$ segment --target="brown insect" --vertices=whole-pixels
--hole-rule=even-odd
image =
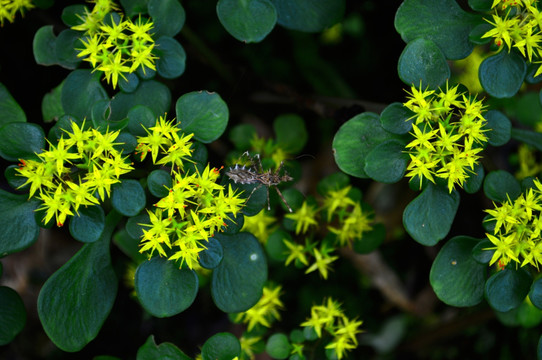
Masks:
[[[247,150],[242,156],[247,156],[251,162],[251,166],[241,166],[237,164],[226,172],[227,176],[236,183],[245,184],[259,184],[252,191],[246,200],[248,201],[254,192],[262,186],[267,187],[267,194],[268,210],[270,210],[269,189],[273,185],[277,193],[290,212],[292,212],[291,208],[280,191],[277,186],[281,183],[293,180],[285,171],[282,176],[280,173],[283,167],[283,161],[281,163],[276,171],[268,170],[264,172],[261,162],[259,153],[252,157],[251,157]]]

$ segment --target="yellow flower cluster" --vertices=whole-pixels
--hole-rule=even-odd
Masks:
[[[122,13],[111,13],[118,9],[112,0],[91,0],[95,5],[91,11],[86,10],[85,15],[81,17],[82,23],[72,27],[72,29],[85,32],[85,36],[81,40],[83,47],[77,55],[90,63],[95,70],[103,72],[108,83],[112,83],[113,88],[116,88],[119,76],[126,80],[125,74],[134,73],[140,66],[145,73],[145,68],[156,70],[154,62],[156,56],[152,53],[155,43],[150,33],[154,23],[150,20],[142,20],[141,16],[134,22],[129,18],[123,19]]]
[[[185,263],[191,269],[198,265],[199,252],[206,249],[205,244],[212,236],[226,225],[225,221],[230,219],[229,214],[236,215],[242,208],[244,201],[230,186],[227,190],[221,185],[216,183],[220,174],[218,169],[206,166],[202,173],[194,166],[194,172],[184,171],[184,162],[190,161],[189,157],[192,152],[190,139],[192,135],[179,135],[179,129],[172,119],[169,123],[161,116],[155,126],[147,129],[148,136],[138,138],[138,144],[136,152],[141,154],[141,160],[145,159],[146,155],[150,153],[154,164],[170,166],[173,180],[173,184],[166,196],[162,198],[156,203],[154,211],[148,211],[150,218],[150,224],[141,224],[149,229],[143,230],[140,253],[147,252],[150,258],[155,251],[171,260],[180,260],[181,266]]]
[[[342,310],[339,303],[328,297],[326,304],[312,306],[310,318],[301,324],[301,326],[313,328],[318,338],[322,338],[324,330],[334,338],[324,347],[327,349],[332,349],[335,353],[338,359],[342,359],[348,351],[355,349],[358,345],[357,335],[363,331],[358,328],[362,325],[362,321],[352,320],[347,317]]]
[[[502,49],[505,43],[508,51],[515,47],[530,63],[534,60],[538,62],[542,57],[542,50],[541,46],[542,40],[542,14],[538,8],[537,4],[538,0],[494,0],[492,7],[495,11],[492,15],[492,21],[486,20],[493,27],[482,36],[484,38],[489,37],[494,39],[496,45]],[[539,75],[542,71],[542,65],[540,65],[536,71],[535,76]]]
[[[84,124],[80,127],[73,121],[71,131],[66,131],[67,138],[61,137],[56,145],[49,143],[49,149],[37,154],[38,160],[20,160],[21,164],[17,170],[19,175],[28,179],[21,187],[30,184],[29,198],[37,194],[43,203],[39,210],[45,210],[44,223],[49,222],[55,215],[57,226],[62,226],[68,216],[73,216],[73,211],[77,212],[81,205],[85,206],[99,204],[99,198],[103,201],[110,193],[111,185],[120,182],[119,177],[124,174],[134,169],[114,146],[121,144],[114,142],[120,131],[111,132],[107,130],[103,133],[95,129],[84,130]]]
[[[263,295],[257,303],[247,311],[237,314],[235,321],[238,322],[242,322],[248,324],[248,331],[251,331],[257,324],[265,327],[271,327],[272,322],[276,320],[280,320],[280,315],[278,311],[284,308],[284,306],[280,299],[281,291],[281,286],[265,286],[263,289]]]
[[[406,147],[411,160],[407,168],[407,176],[411,178],[418,177],[421,189],[423,177],[434,183],[434,176],[447,180],[448,191],[452,192],[456,185],[462,186],[477,163],[484,145],[487,141],[485,125],[486,121],[482,115],[484,108],[482,101],[457,91],[458,85],[450,89],[447,85],[445,90],[421,90],[411,86],[411,91],[404,106],[414,112],[411,136],[415,137]]]
[[[487,221],[495,221],[495,227],[492,234],[486,234],[487,238],[491,241],[494,246],[484,250],[495,250],[489,265],[491,265],[497,261],[500,268],[504,268],[510,261],[514,261],[522,266],[529,264],[537,268],[542,264],[542,184],[537,180],[533,180],[534,188],[530,188],[526,193],[520,195],[517,199],[513,200],[508,199],[499,206],[495,205],[495,209],[485,210],[490,216]]]
[[[6,21],[13,23],[16,15],[18,11],[22,15],[24,15],[24,12],[28,10],[33,8],[32,0],[0,0],[0,26],[4,26],[4,21]]]

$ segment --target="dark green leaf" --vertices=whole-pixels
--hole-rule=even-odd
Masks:
[[[486,175],[483,187],[485,195],[491,200],[497,202],[505,202],[508,198],[512,200],[516,199],[521,193],[521,187],[518,181],[514,177],[513,175],[503,170],[497,170]]]
[[[380,121],[383,128],[391,133],[400,135],[405,134],[412,130],[412,119],[415,115],[412,111],[405,107],[404,107],[402,103],[396,102],[387,106],[382,112],[380,117]]]
[[[257,239],[251,233],[239,233],[235,235],[216,234],[215,237],[221,244],[223,248],[223,258],[220,264],[213,271],[211,282],[211,293],[214,301],[218,308],[225,312],[240,312],[245,311],[257,303],[261,296],[264,283],[267,279],[267,264],[264,253]]]
[[[239,232],[242,228],[244,224],[244,216],[242,213],[238,213],[235,217],[231,213],[227,215],[231,218],[224,221],[226,225],[222,227],[222,231],[226,234],[235,234]]]
[[[149,14],[153,19],[154,26],[153,31],[155,38],[166,36],[173,37],[179,33],[183,26],[186,18],[185,11],[184,9],[178,0],[149,0],[148,5],[148,10]]]
[[[321,0],[317,1],[307,0],[271,0],[277,11],[278,19],[278,23],[285,28],[306,32],[319,32],[341,21],[345,11],[345,0]]]
[[[419,196],[409,203],[405,209],[403,215],[403,223],[406,230],[415,240],[423,245],[430,246],[434,245],[444,238],[449,232],[459,205],[460,199],[459,193],[454,189],[451,194],[445,188],[429,183]]]
[[[434,261],[430,273],[430,283],[438,298],[449,305],[460,307],[473,306],[481,302],[483,298],[486,266],[475,261],[471,255],[474,247],[479,243],[480,240],[464,236],[459,236],[451,239],[442,247]]]
[[[512,138],[513,138],[531,146],[535,147],[537,150],[542,151],[542,133],[537,132],[524,129],[512,128],[511,133]]]
[[[247,150],[251,147],[251,142],[255,137],[257,135],[256,130],[254,126],[250,124],[241,124],[232,128],[229,134],[229,140],[234,144],[236,149],[242,151]]]
[[[56,57],[56,37],[53,32],[53,25],[48,25],[40,28],[36,33],[33,40],[33,50],[35,61],[40,65],[52,65],[57,64],[58,60]]]
[[[505,144],[510,140],[511,134],[511,122],[504,114],[497,110],[490,110],[483,116],[487,120],[487,124],[485,127],[490,130],[486,133],[488,137],[488,143],[493,146],[501,146]]]
[[[276,333],[271,335],[267,341],[266,346],[266,352],[274,359],[286,359],[290,354],[291,349],[291,345],[286,335],[281,333]]]
[[[437,1],[429,0],[405,0],[398,9],[395,18],[395,28],[404,41],[408,43],[418,38],[422,38],[433,41],[445,55],[447,59],[454,60],[462,59],[468,56],[473,50],[473,44],[471,44],[468,37],[473,28],[478,24],[479,16],[470,14],[462,10],[455,0],[441,0]]]
[[[103,233],[105,226],[105,214],[101,206],[89,206],[87,207],[80,207],[77,213],[70,219],[69,228],[71,235],[77,240],[88,243],[97,241]]]
[[[80,34],[82,33],[69,29],[61,31],[56,40],[55,53],[58,64],[67,69],[71,70],[76,68],[78,63],[82,61],[80,59],[77,55],[78,53],[77,48],[82,48],[82,44],[80,40]]]
[[[490,37],[485,37],[485,38],[482,36],[494,27],[490,24],[485,22],[479,24],[475,26],[469,34],[469,40],[474,44],[479,45],[483,45],[488,43],[492,40],[491,39]]]
[[[138,144],[136,137],[127,131],[121,131],[115,140],[118,144],[113,147],[124,155],[128,155],[134,152]],[[111,131],[114,127],[114,125],[109,128]],[[123,125],[127,123],[127,122],[123,122]]]
[[[180,97],[176,103],[176,109],[177,119],[181,127],[185,133],[194,133],[194,138],[204,143],[209,143],[220,137],[228,124],[229,112],[227,105],[218,94],[214,93],[200,91],[188,93]]]
[[[266,252],[271,259],[279,262],[283,262],[287,259],[289,252],[289,248],[285,245],[284,240],[292,241],[290,233],[283,230],[279,229],[270,234],[265,244]]]
[[[36,153],[42,152],[45,146],[45,135],[42,128],[38,125],[33,123],[19,122],[14,122],[12,123],[8,123],[0,127],[0,156],[9,161],[17,161],[20,159],[29,159],[36,158]]]
[[[125,93],[133,93],[137,88],[139,86],[140,80],[136,73],[130,73],[125,75],[126,79],[122,77],[119,78],[118,81],[119,88]]]
[[[138,105],[129,110],[127,116],[129,120],[127,128],[134,136],[147,136],[147,132],[145,130],[156,125],[156,118],[151,109],[146,106]]]
[[[113,211],[107,215],[105,229],[99,240],[93,243],[86,244],[64,265],[58,270],[46,281],[41,290],[38,299],[38,313],[45,332],[57,347],[68,352],[78,351],[95,338],[111,310],[116,296],[118,284],[111,262],[109,248],[111,235],[121,217],[117,212]]]
[[[399,76],[404,83],[408,85],[420,86],[424,88],[436,89],[443,84],[446,80],[450,78],[450,69],[443,53],[435,43],[429,40],[422,38],[418,38],[408,43],[400,56],[398,64],[398,72]]]
[[[542,309],[542,278],[539,278],[533,282],[530,289],[529,296],[530,299],[534,306],[535,306],[540,309]]]
[[[163,170],[158,169],[151,172],[147,178],[147,186],[151,194],[159,198],[162,198],[167,196],[172,186],[172,179],[171,174]]]
[[[353,244],[353,249],[358,253],[363,254],[367,254],[375,250],[382,244],[385,239],[386,235],[386,228],[382,223],[378,223],[374,225],[372,230],[363,234],[361,239],[355,240]]]
[[[137,89],[131,93],[118,93],[111,101],[111,121],[118,121],[127,117],[128,113],[136,104],[145,106],[151,109],[155,117],[161,116],[169,111],[171,103],[171,93],[168,87],[162,83],[152,80],[147,81],[141,81]]]
[[[20,191],[26,191],[30,188],[29,184],[24,185],[26,186],[21,187],[27,180],[27,178],[19,175],[21,174],[15,170],[19,167],[16,165],[10,165],[4,170],[4,175],[9,185],[14,189],[16,189]]]
[[[487,58],[480,64],[479,71],[479,76],[480,82],[484,89],[492,96],[498,98],[506,98],[514,96],[520,88],[523,83],[526,73],[526,64],[522,57],[515,52],[502,51],[497,54],[491,56]]]
[[[135,238],[129,235],[126,229],[122,229],[113,234],[113,241],[118,248],[126,255],[136,263],[138,264],[144,261],[148,261],[148,256],[139,252],[140,248],[139,238]]]
[[[410,157],[405,152],[405,143],[398,140],[392,139],[383,142],[374,147],[367,155],[365,161],[365,173],[374,180],[385,183],[393,183],[397,182],[403,178]]]
[[[0,257],[23,250],[30,246],[37,240],[39,233],[39,227],[34,217],[34,211],[38,206],[40,202],[35,199],[28,200],[28,195],[15,195],[0,189],[0,227],[2,230],[2,236],[0,236]]]
[[[113,184],[112,189],[111,202],[113,207],[122,214],[126,216],[135,216],[145,207],[146,199],[144,189],[138,181],[131,179],[123,179],[121,183]]]
[[[93,73],[89,70],[75,70],[69,74],[65,80],[62,88],[61,101],[65,113],[80,119],[91,118],[91,111],[92,107],[96,102],[104,100],[109,100],[107,93],[101,85],[99,79],[100,73]]]
[[[66,26],[70,27],[82,24],[83,20],[80,18],[84,16],[86,8],[88,9],[85,5],[81,4],[77,4],[73,5],[69,5],[65,7],[62,11],[61,18],[63,22]]]
[[[472,252],[472,256],[474,260],[481,264],[488,265],[494,253],[494,250],[487,250],[487,249],[495,246],[487,239],[483,239],[474,246]]]
[[[27,121],[25,113],[19,105],[12,96],[4,85],[0,83],[0,126],[4,125],[8,123],[17,122],[25,122]]]
[[[186,54],[183,48],[179,42],[173,38],[165,36],[161,36],[156,42],[156,49],[155,51],[158,58],[156,62],[156,69],[158,74],[164,78],[169,79],[173,79],[178,77],[184,73],[185,68]]]
[[[146,13],[147,11],[147,4],[148,0],[120,0],[120,3],[124,9],[125,14],[130,17],[132,17],[139,14],[140,13]]]
[[[286,114],[278,116],[274,121],[273,126],[277,143],[281,149],[288,153],[295,154],[302,150],[306,143],[308,138],[308,136],[304,121],[301,117],[295,114]]]
[[[224,332],[216,334],[207,340],[204,344],[202,348],[201,354],[203,360],[230,360],[234,358],[239,356],[241,352],[241,347],[239,341],[233,334]]]
[[[223,257],[223,250],[221,245],[219,241],[214,238],[210,238],[208,242],[209,243],[205,243],[206,249],[199,253],[200,257],[199,259],[200,265],[204,268],[208,269],[212,269],[216,268],[219,264]]]
[[[531,275],[523,268],[516,270],[507,268],[492,275],[486,282],[484,292],[489,305],[494,309],[501,312],[506,312],[516,308],[521,304],[529,292],[532,282]]]
[[[153,336],[151,334],[148,338],[144,345],[138,349],[137,354],[136,360],[154,360],[158,359],[171,360],[190,360],[192,359],[185,354],[173,344],[168,342],[164,342],[159,345],[156,344]]]
[[[468,171],[468,177],[464,185],[465,192],[472,194],[477,192],[481,187],[483,183],[485,172],[483,166],[479,163],[477,163],[472,171]]]
[[[135,289],[138,298],[144,308],[152,315],[160,318],[173,316],[182,312],[188,308],[193,302],[198,292],[198,278],[196,274],[193,270],[182,268],[180,270],[177,263],[161,257],[155,257],[140,264],[137,269],[135,276]]]
[[[27,315],[23,301],[17,292],[8,287],[0,286],[0,346],[8,344],[23,330],[26,322]]]
[[[491,10],[492,4],[492,0],[469,0],[468,3],[470,7],[474,10],[483,12]]]
[[[64,109],[62,108],[61,97],[63,83],[56,87],[50,92],[44,95],[41,108],[44,122],[48,123],[59,119],[64,113]]]
[[[235,38],[246,43],[257,42],[261,41],[269,34],[276,24],[277,18],[277,13],[273,4],[268,0],[219,0],[216,9],[219,20],[227,31]]]

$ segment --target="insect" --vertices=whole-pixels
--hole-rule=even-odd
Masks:
[[[269,191],[270,186],[274,186],[277,193],[290,212],[292,212],[291,208],[280,191],[277,186],[281,183],[293,180],[294,179],[285,172],[282,176],[280,173],[283,167],[283,161],[281,163],[276,171],[268,170],[264,172],[261,162],[259,153],[252,158],[247,150],[242,156],[247,156],[252,164],[249,166],[241,166],[237,164],[226,172],[227,176],[236,183],[245,184],[259,184],[252,191],[246,200],[248,201],[254,192],[262,186],[267,187],[267,196],[268,210],[270,210]]]

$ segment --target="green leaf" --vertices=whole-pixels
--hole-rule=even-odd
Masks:
[[[209,143],[219,138],[223,133],[227,125],[229,116],[229,111],[227,105],[218,94],[214,93],[200,91],[198,92],[191,92],[184,95],[179,98],[176,103],[176,109],[177,119],[182,129],[185,133],[194,133],[195,139],[204,143]]]
[[[23,301],[17,292],[8,287],[0,286],[0,346],[8,344],[23,330],[26,322],[27,315]]]
[[[147,81],[141,81],[138,88],[134,92],[128,93],[118,93],[111,101],[111,121],[118,121],[127,117],[129,111],[136,105],[145,106],[151,109],[155,117],[161,116],[169,111],[171,103],[171,92],[167,86],[154,80],[149,80]]]
[[[391,133],[401,135],[406,134],[412,130],[412,119],[415,115],[415,113],[408,109],[403,104],[398,102],[394,102],[386,107],[382,112],[380,117],[380,121],[383,128]]]
[[[185,69],[186,54],[184,49],[178,41],[173,38],[165,36],[161,36],[155,43],[156,49],[154,51],[158,57],[156,64],[156,70],[159,75],[167,79],[173,79],[178,77],[184,73]]]
[[[394,23],[397,31],[401,36],[404,41],[408,43],[416,39],[421,38],[433,41],[445,55],[447,59],[454,60],[462,59],[468,56],[473,50],[473,45],[469,40],[469,34],[478,23],[480,17],[469,13],[461,9],[455,0],[442,0],[438,1],[428,0],[405,0],[397,10]]]
[[[135,136],[147,136],[145,129],[155,126],[156,122],[156,118],[151,109],[147,106],[137,105],[129,110],[127,116],[129,120],[127,125],[127,129]]]
[[[538,325],[542,322],[542,311],[536,307],[530,302],[526,298],[519,306],[517,309],[517,316],[519,324],[524,328],[532,328]]]
[[[135,276],[135,290],[138,298],[144,308],[152,315],[160,318],[173,316],[182,312],[188,308],[194,301],[198,291],[198,278],[196,274],[193,270],[182,268],[181,270],[175,261],[170,261],[165,258],[159,257],[155,257],[142,263],[138,267]]]
[[[140,13],[146,13],[147,11],[147,6],[148,0],[120,0],[120,3],[124,9],[125,14],[130,17],[134,17],[134,16],[139,14]]]
[[[75,70],[69,74],[65,80],[62,88],[61,101],[65,113],[73,116],[79,119],[91,118],[91,110],[93,105],[99,101],[109,100],[107,93],[101,85],[99,79],[100,73],[93,73],[89,70]]]
[[[89,8],[82,4],[77,4],[75,5],[69,5],[65,7],[62,11],[61,18],[63,22],[66,26],[70,27],[82,24],[83,20],[80,18],[85,15],[85,10]]]
[[[492,275],[486,282],[484,292],[489,305],[494,309],[501,312],[506,312],[516,308],[521,304],[529,292],[532,282],[531,275],[523,268],[516,270],[507,268]]]
[[[19,191],[26,191],[30,188],[29,184],[24,185],[27,179],[26,177],[20,176],[20,173],[15,169],[19,169],[17,165],[12,164],[6,167],[4,171],[4,175],[10,187]]]
[[[496,98],[506,98],[514,96],[518,91],[523,83],[526,74],[527,68],[526,64],[522,57],[515,52],[502,51],[497,54],[491,56],[487,58],[480,64],[479,71],[479,76],[480,82],[484,89],[492,96]]]
[[[484,116],[487,122],[485,128],[491,130],[486,133],[488,136],[488,143],[493,146],[501,146],[505,144],[510,140],[511,136],[511,123],[509,119],[504,114],[497,110],[489,110]]]
[[[219,20],[226,30],[235,38],[246,43],[257,42],[261,41],[271,32],[275,25],[277,20],[277,13],[274,5],[268,0],[219,0],[216,9]]]
[[[98,205],[94,206],[80,207],[75,215],[70,218],[69,226],[69,230],[71,234],[76,240],[87,243],[95,242],[100,238],[105,228],[105,214],[102,207]]]
[[[365,171],[368,176],[374,180],[385,183],[393,183],[397,182],[403,178],[410,157],[405,152],[405,143],[398,140],[392,139],[383,142],[374,147],[367,155],[365,161]]]
[[[266,351],[272,359],[286,359],[290,355],[291,347],[292,347],[286,335],[282,333],[276,333],[271,335],[267,341],[266,346]]]
[[[319,32],[339,22],[343,18],[345,10],[345,0],[321,0],[317,1],[309,0],[272,0],[277,12],[278,20],[278,24],[288,29],[306,32]]]
[[[481,264],[488,265],[494,253],[494,250],[486,250],[494,246],[489,239],[483,239],[477,244],[473,247],[472,256],[474,260]]]
[[[126,229],[122,229],[113,234],[113,241],[120,250],[137,264],[148,260],[147,255],[139,252],[141,248],[139,242],[139,238],[135,238],[129,235],[128,231]]]
[[[231,333],[223,332],[214,335],[205,342],[201,350],[202,360],[230,360],[236,357],[240,356],[241,351],[241,347],[238,339]]]
[[[366,157],[373,148],[391,137],[391,134],[385,131],[382,127],[379,120],[379,116],[374,113],[366,112],[355,116],[341,126],[335,135],[332,146],[336,163],[341,170],[347,174],[357,177],[364,178],[369,177],[365,170],[365,165]]]
[[[284,262],[288,257],[289,251],[288,247],[285,245],[284,240],[292,241],[292,239],[289,233],[283,230],[279,229],[271,233],[268,238],[265,244],[265,248],[266,252],[270,259],[280,262]]]
[[[464,185],[464,189],[467,193],[472,194],[477,192],[481,187],[483,183],[485,172],[482,163],[477,163],[474,167],[473,172],[468,171],[468,177]]]
[[[257,303],[262,294],[264,284],[267,279],[267,265],[264,253],[257,239],[251,233],[239,233],[235,235],[216,234],[215,237],[222,245],[224,254],[221,262],[213,271],[211,282],[211,293],[214,301],[218,308],[225,312],[231,313],[236,312],[242,312],[247,310]]]
[[[218,240],[214,238],[209,238],[209,242],[205,244],[206,247],[207,248],[199,253],[199,259],[200,265],[204,268],[208,269],[212,269],[216,268],[219,264],[223,257],[223,250],[222,246]]]
[[[143,345],[138,349],[137,354],[136,360],[154,360],[158,359],[173,360],[193,360],[185,354],[173,344],[168,342],[164,342],[159,345],[155,344],[154,336],[150,335],[148,338],[144,345]]]
[[[486,175],[483,187],[485,195],[491,200],[497,202],[503,202],[508,199],[515,200],[521,193],[521,186],[514,176],[506,171],[502,170],[497,170]]]
[[[40,65],[45,65],[45,66],[57,64],[58,62],[56,55],[56,37],[54,34],[52,25],[48,25],[40,28],[36,33],[33,40],[33,52],[36,63]]]
[[[512,128],[511,133],[512,138],[519,141],[532,146],[536,148],[537,150],[542,151],[542,133],[537,132],[529,130],[514,128]]]
[[[149,0],[148,5],[148,10],[149,14],[153,19],[154,26],[153,29],[154,37],[157,38],[163,36],[173,37],[179,33],[183,26],[186,18],[185,11],[184,9],[178,0]]]
[[[59,119],[64,113],[64,109],[62,108],[61,97],[63,82],[50,92],[44,95],[41,106],[42,114],[44,122],[48,123]]]
[[[41,290],[38,299],[38,313],[43,327],[48,336],[56,346],[65,351],[70,352],[80,351],[88,342],[95,338],[111,310],[116,296],[118,284],[111,262],[109,247],[111,235],[121,217],[119,213],[112,211],[107,215],[105,229],[99,240],[93,243],[86,244],[64,265],[58,270],[46,281]]]
[[[460,199],[459,193],[454,189],[451,194],[445,188],[429,183],[419,196],[409,203],[405,209],[403,215],[403,223],[406,230],[415,240],[423,245],[429,246],[433,246],[445,237],[449,232],[459,205]]]
[[[304,121],[301,117],[295,114],[286,114],[278,116],[274,121],[273,124],[274,131],[276,135],[276,141],[279,147],[288,153],[294,154],[300,152],[303,148],[308,140],[308,136]]]
[[[375,250],[384,242],[386,235],[386,228],[382,223],[378,223],[374,225],[372,230],[363,234],[361,239],[355,240],[353,244],[353,248],[357,253],[362,254],[366,254],[370,253]]]
[[[80,34],[82,33],[70,29],[66,29],[61,32],[56,39],[55,48],[55,53],[58,64],[67,69],[74,70],[81,61],[79,57],[77,56],[79,52],[75,49],[81,47]]]
[[[445,303],[452,306],[462,307],[473,306],[481,302],[483,298],[486,269],[486,265],[476,262],[471,255],[473,248],[479,243],[479,239],[463,236],[459,236],[451,239],[445,244],[439,252],[432,265],[430,273],[430,283],[438,298]]]
[[[31,159],[36,158],[36,154],[42,152],[45,146],[45,135],[42,128],[38,124],[23,122],[14,122],[12,123],[8,123],[0,127],[0,156],[6,160],[11,161],[17,161],[20,159]]]
[[[423,38],[418,38],[408,43],[400,56],[398,64],[398,72],[399,76],[404,83],[408,85],[420,86],[424,88],[436,89],[443,84],[446,80],[450,78],[450,70],[443,52],[439,48],[434,42]]]
[[[530,289],[529,294],[529,298],[533,304],[533,305],[542,310],[542,278],[539,278],[533,282]]]
[[[131,93],[135,91],[139,85],[140,81],[140,80],[136,73],[129,73],[125,75],[126,79],[122,77],[120,77],[118,81],[119,87],[124,93]]]
[[[159,198],[167,197],[169,190],[172,186],[172,179],[171,174],[163,170],[158,169],[151,172],[147,178],[147,186],[151,194]]]
[[[113,207],[122,214],[126,216],[135,216],[145,207],[146,201],[145,193],[143,188],[137,180],[129,179],[122,179],[121,183],[113,184],[112,189],[111,202]]]
[[[2,230],[2,235],[0,238],[0,257],[23,250],[30,246],[37,240],[39,233],[39,227],[34,217],[34,211],[41,202],[35,199],[28,200],[28,195],[15,195],[0,189],[0,227]]]
[[[250,124],[241,124],[232,128],[229,133],[229,140],[234,144],[236,149],[242,151],[248,150],[251,146],[251,140],[254,139],[257,134],[254,126]]]
[[[328,192],[341,189],[349,185],[350,181],[349,176],[341,172],[337,172],[331,174],[320,180],[317,186],[317,191],[319,195],[325,196]]]
[[[0,126],[4,125],[8,123],[17,122],[25,122],[27,121],[25,113],[19,105],[12,96],[4,85],[0,83]]]

